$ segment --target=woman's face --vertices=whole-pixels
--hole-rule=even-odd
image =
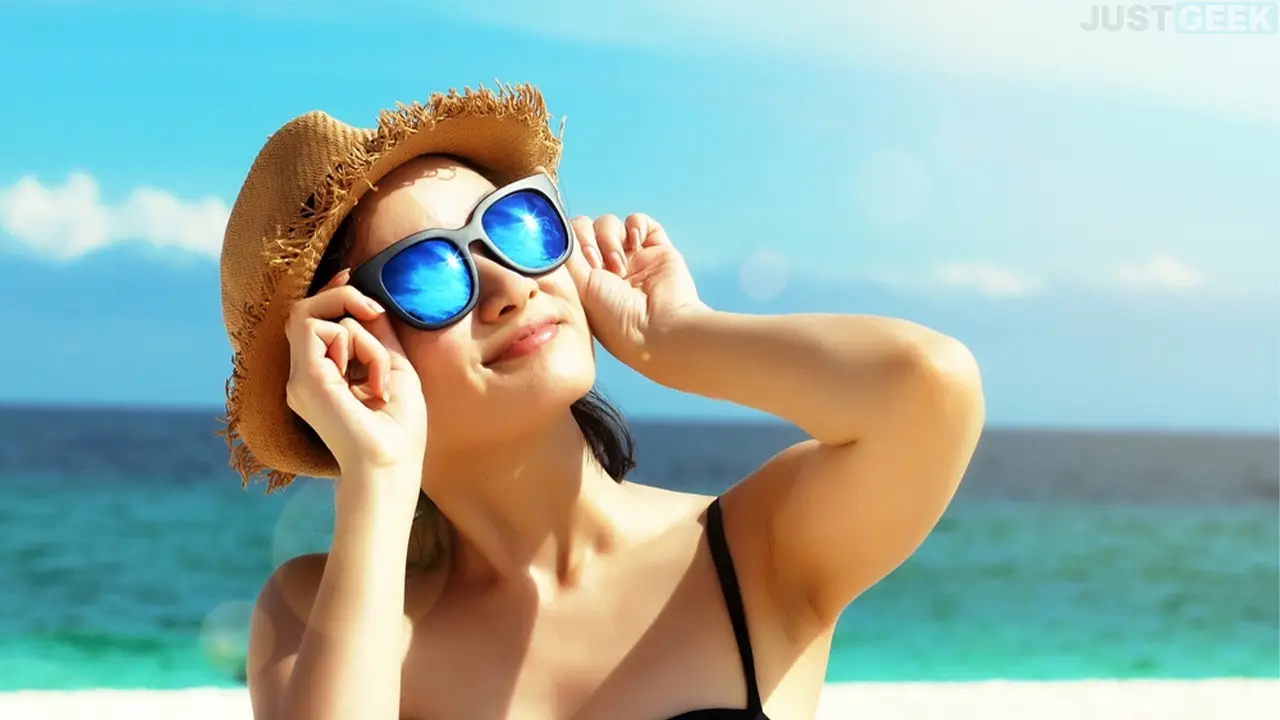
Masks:
[[[589,391],[596,377],[592,339],[578,294],[566,265],[540,277],[528,277],[510,270],[490,257],[480,242],[471,246],[478,275],[478,300],[474,310],[453,325],[438,331],[420,331],[395,321],[398,338],[421,380],[428,410],[430,443],[435,447],[461,447],[483,445],[523,431],[562,411]],[[495,185],[471,169],[447,158],[428,157],[410,161],[379,181],[377,190],[363,197],[350,224],[354,235],[346,263],[352,269],[402,238],[426,228],[456,229],[466,224],[475,206]],[[556,323],[549,340],[528,352],[528,345],[503,355],[523,328],[548,321]]]

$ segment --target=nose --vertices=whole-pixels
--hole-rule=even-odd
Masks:
[[[511,314],[518,315],[531,299],[539,293],[539,285],[535,279],[511,270],[491,258],[477,248],[473,254],[478,278],[478,298],[476,313],[481,321],[487,323],[496,323],[504,320]]]

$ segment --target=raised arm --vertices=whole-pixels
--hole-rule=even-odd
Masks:
[[[333,539],[329,556],[301,556],[282,565],[267,583],[256,604],[250,630],[247,676],[255,720],[347,720],[358,717],[373,720],[394,720],[400,717],[401,669],[405,641],[404,598],[406,558],[413,512],[402,498],[375,490],[376,486],[392,484],[385,478],[375,476],[345,480],[338,489]]]
[[[287,326],[292,358],[287,393],[289,406],[316,430],[344,471],[336,490],[334,532],[328,557],[307,556],[285,563],[268,581],[256,604],[251,625],[247,673],[255,720],[395,720],[399,715],[405,617],[405,576],[411,526],[419,492],[426,437],[426,409],[417,374],[405,357],[384,310],[346,284],[348,275],[343,271],[316,295],[295,303]],[[367,385],[353,387],[347,372],[356,360],[366,367]]]
[[[948,505],[975,449],[985,417],[977,363],[962,343],[916,324],[888,318],[854,315],[753,316],[714,311],[701,302],[686,264],[657,220],[637,213],[622,221],[611,215],[573,220],[581,251],[568,262],[595,334],[614,356],[652,380],[670,388],[752,407],[792,422],[815,438],[781,453],[747,480],[750,524],[766,531],[764,575],[775,583],[778,598],[800,598],[796,611],[830,624],[854,597],[902,563],[923,541]]]
[[[769,566],[765,575],[784,589],[778,596],[804,598],[805,608],[793,608],[824,624],[833,623],[851,600],[901,564],[923,542],[951,500],[975,449],[985,416],[979,371],[970,352],[960,342],[913,323],[888,318],[852,315],[751,316],[706,310],[686,313],[666,327],[657,328],[646,338],[650,353],[643,372],[652,379],[671,388],[752,407],[794,423],[814,438],[782,452],[750,480],[774,486],[753,496],[772,499],[767,507],[752,508],[750,514],[767,528]]]

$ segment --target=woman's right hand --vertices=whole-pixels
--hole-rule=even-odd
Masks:
[[[291,368],[286,390],[288,406],[316,431],[335,457],[344,475],[391,469],[404,469],[408,492],[418,488],[426,439],[427,414],[419,377],[405,355],[383,307],[347,284],[351,271],[343,269],[318,293],[295,303],[285,329],[291,349]]]

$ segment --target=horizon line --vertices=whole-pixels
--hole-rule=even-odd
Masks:
[[[1189,426],[1179,427],[1098,423],[1093,424],[1077,423],[1009,422],[987,422],[983,432],[1090,434],[1158,436],[1255,438],[1280,440],[1280,426],[1258,427]],[[103,413],[166,414],[208,414],[211,419],[222,421],[226,408],[215,405],[194,405],[130,404],[110,402],[20,401],[0,399],[0,414],[16,411]],[[758,417],[740,415],[680,414],[667,415],[644,412],[621,412],[626,422],[681,424],[707,424],[794,427],[792,423],[747,408],[748,412],[757,412]]]

